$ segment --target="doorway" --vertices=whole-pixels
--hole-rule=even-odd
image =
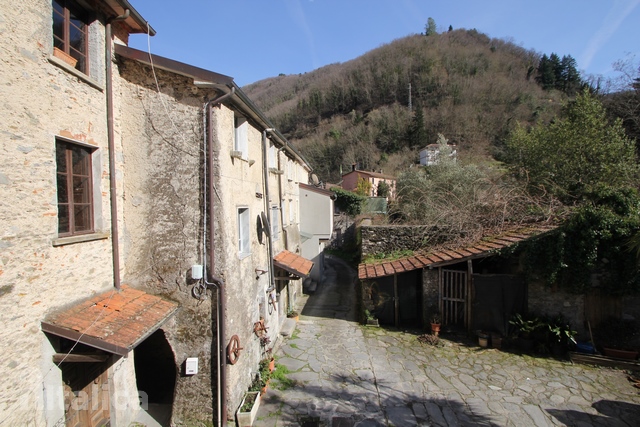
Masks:
[[[374,307],[373,313],[382,325],[387,325],[407,327],[422,327],[422,270],[418,269],[396,275],[380,277],[377,281],[372,284],[372,292],[371,296]]]
[[[65,413],[65,426],[70,427],[102,427],[110,425],[110,400],[107,369],[109,363],[62,363],[60,367],[62,375]]]
[[[163,330],[159,329],[140,344],[134,350],[134,362],[137,386],[141,399],[141,407],[162,426],[170,424],[172,406],[176,382],[177,370],[173,353],[171,347],[166,338]]]

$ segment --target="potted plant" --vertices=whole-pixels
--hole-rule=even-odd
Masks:
[[[438,336],[440,332],[441,326],[441,316],[439,312],[434,312],[431,317],[430,324],[431,322],[431,330],[433,335]]]
[[[552,319],[551,319],[547,325],[548,331],[550,352],[555,356],[559,357],[563,355],[567,348],[570,342],[576,344],[575,336],[577,332],[572,330],[570,324],[566,321],[562,315],[559,315]]]
[[[270,369],[270,358],[260,360],[259,369],[257,373],[249,390],[252,391],[258,391],[262,394],[266,393],[271,376],[272,372]]]
[[[520,313],[516,313],[509,322],[511,324],[515,327],[518,335],[519,340],[520,348],[525,351],[530,351],[533,349],[535,342],[530,335],[539,327],[539,320],[536,318],[529,318],[525,319]]]
[[[299,313],[293,309],[290,309],[287,314],[287,317],[290,318],[294,319],[297,322],[299,319]]]
[[[236,417],[237,421],[239,427],[248,427],[252,426],[257,414],[258,409],[261,401],[260,393],[256,391],[248,391],[245,395],[236,413]]]
[[[372,326],[379,326],[379,322],[378,319],[368,310],[366,308],[364,312],[365,316],[366,324]]]

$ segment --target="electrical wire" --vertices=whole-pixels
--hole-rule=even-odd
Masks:
[[[113,296],[117,291],[115,288],[112,291],[106,304],[103,304],[103,307],[94,320],[81,334],[77,339],[69,350],[65,355],[60,362],[51,366],[47,372],[42,376],[43,381],[50,374],[55,367],[59,368],[66,359],[80,342],[80,341],[96,323],[103,315],[106,308],[113,297]],[[23,394],[22,397],[13,405],[19,404],[23,400],[29,397],[30,394]],[[3,425],[10,415],[5,416],[7,417],[0,419],[0,425]],[[38,384],[37,389],[33,390],[33,394],[37,393],[37,392],[40,387]],[[11,410],[6,412],[11,413]]]

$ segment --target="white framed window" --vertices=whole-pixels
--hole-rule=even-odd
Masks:
[[[268,168],[271,169],[276,169],[277,167],[277,150],[274,144],[272,142],[269,146],[268,155]]]
[[[234,150],[241,153],[241,158],[248,161],[248,123],[245,117],[236,115],[234,118],[235,135],[234,144]]]
[[[250,221],[249,208],[245,207],[238,207],[238,252],[241,257],[247,256],[251,253],[250,240]]]
[[[292,199],[289,199],[289,222],[290,224],[294,224],[295,222],[295,215],[296,205]]]
[[[292,161],[291,159],[287,159],[286,166],[286,176],[288,181],[292,181],[293,180],[292,171],[293,168]]]
[[[280,226],[279,209],[277,205],[275,205],[271,207],[271,230],[272,238],[273,240],[277,240],[281,237],[279,236],[280,230]]]
[[[287,206],[284,199],[281,201],[281,205],[283,210],[282,216],[283,222],[283,226],[285,226],[289,224],[288,220],[287,211]]]

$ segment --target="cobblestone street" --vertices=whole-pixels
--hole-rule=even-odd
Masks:
[[[293,335],[281,343],[276,355],[278,364],[286,366],[290,372],[287,377],[296,383],[284,391],[271,386],[262,399],[255,426],[489,426],[636,426],[640,424],[640,396],[623,371],[586,366],[552,359],[526,356],[446,340],[443,348],[419,343],[418,332],[361,326],[355,319],[354,273],[340,262],[334,260],[329,262],[329,273],[315,294],[305,298],[301,318]]]

